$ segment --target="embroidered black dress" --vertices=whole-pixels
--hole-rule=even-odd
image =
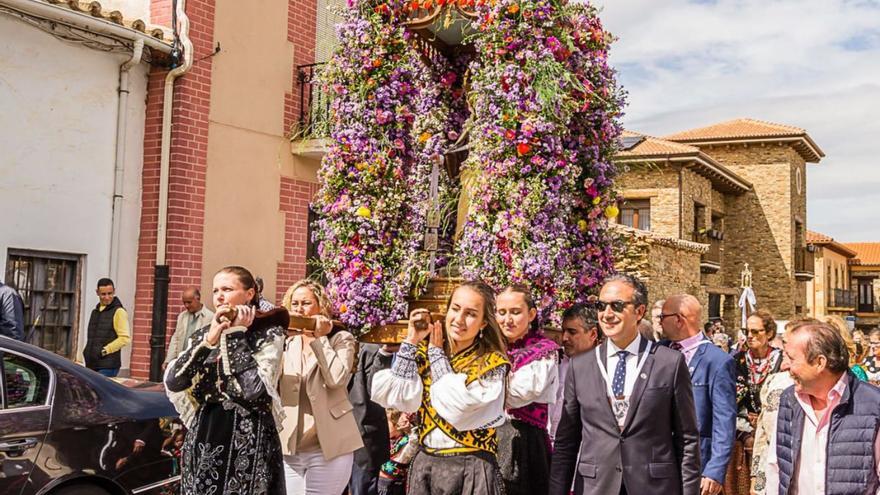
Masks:
[[[214,495],[229,494],[252,495],[283,495],[285,491],[282,455],[273,409],[277,376],[271,369],[278,367],[283,346],[281,327],[247,330],[242,327],[230,329],[213,349],[203,340],[210,327],[206,326],[193,334],[185,351],[169,365],[165,378],[166,389],[188,428],[182,451],[182,495]]]

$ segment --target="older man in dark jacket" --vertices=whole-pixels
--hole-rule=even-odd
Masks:
[[[574,480],[574,493],[579,495],[652,494],[675,495],[696,495],[700,493],[700,456],[697,423],[689,373],[683,354],[664,347],[655,345],[639,336],[638,325],[646,310],[647,292],[642,282],[628,275],[615,275],[608,278],[601,290],[597,306],[600,326],[608,339],[602,345],[572,359],[566,382],[564,409],[558,430],[551,470],[550,495],[567,495]]]

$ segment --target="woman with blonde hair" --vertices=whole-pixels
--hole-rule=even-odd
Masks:
[[[279,389],[282,405],[286,415],[280,435],[284,459],[284,469],[288,495],[339,494],[347,486],[352,470],[353,452],[363,446],[348,396],[347,386],[352,375],[356,350],[356,340],[352,334],[343,330],[334,330],[331,318],[332,306],[323,287],[312,280],[301,280],[289,288],[281,303],[294,316],[314,319],[314,330],[304,330],[287,337],[283,357],[283,368]]]
[[[856,377],[863,381],[868,381],[868,375],[865,369],[858,359],[858,352],[850,330],[844,319],[837,315],[827,315],[820,320],[828,324],[839,332],[843,338],[849,352],[849,361],[850,369]]]
[[[495,316],[495,292],[482,281],[469,281],[457,286],[449,300],[444,326],[440,321],[430,322],[428,310],[418,309],[411,312],[407,333],[391,369],[379,371],[372,380],[372,400],[384,407],[407,412],[418,412],[420,450],[413,459],[409,471],[407,493],[411,495],[501,495],[504,490],[497,463],[497,441],[496,428],[505,422],[505,391],[509,364],[504,339]]]

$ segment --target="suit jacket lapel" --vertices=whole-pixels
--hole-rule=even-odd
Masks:
[[[645,362],[636,379],[629,401],[627,412],[622,431],[626,431],[633,420],[634,415],[636,414],[639,403],[652,369],[654,354],[656,348],[653,345],[651,350],[645,358]],[[641,359],[646,350],[648,342],[643,338],[640,343],[638,359]]]
[[[694,373],[703,357],[706,350],[707,344],[700,344],[697,348],[689,363],[688,364],[688,368],[690,376],[693,377]]]

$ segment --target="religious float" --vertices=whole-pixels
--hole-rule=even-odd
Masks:
[[[543,321],[553,324],[563,309],[584,299],[613,267],[607,217],[617,216],[612,184],[616,172],[611,160],[621,132],[619,121],[623,97],[607,59],[611,36],[603,29],[594,7],[557,0],[350,0],[337,29],[340,45],[321,74],[321,85],[330,96],[330,145],[319,172],[320,189],[312,206],[321,216],[315,233],[320,263],[340,321],[365,341],[394,342],[404,334],[408,310],[420,306],[442,315],[448,293],[459,278],[481,278],[497,288],[514,282],[529,285],[537,299]]]

